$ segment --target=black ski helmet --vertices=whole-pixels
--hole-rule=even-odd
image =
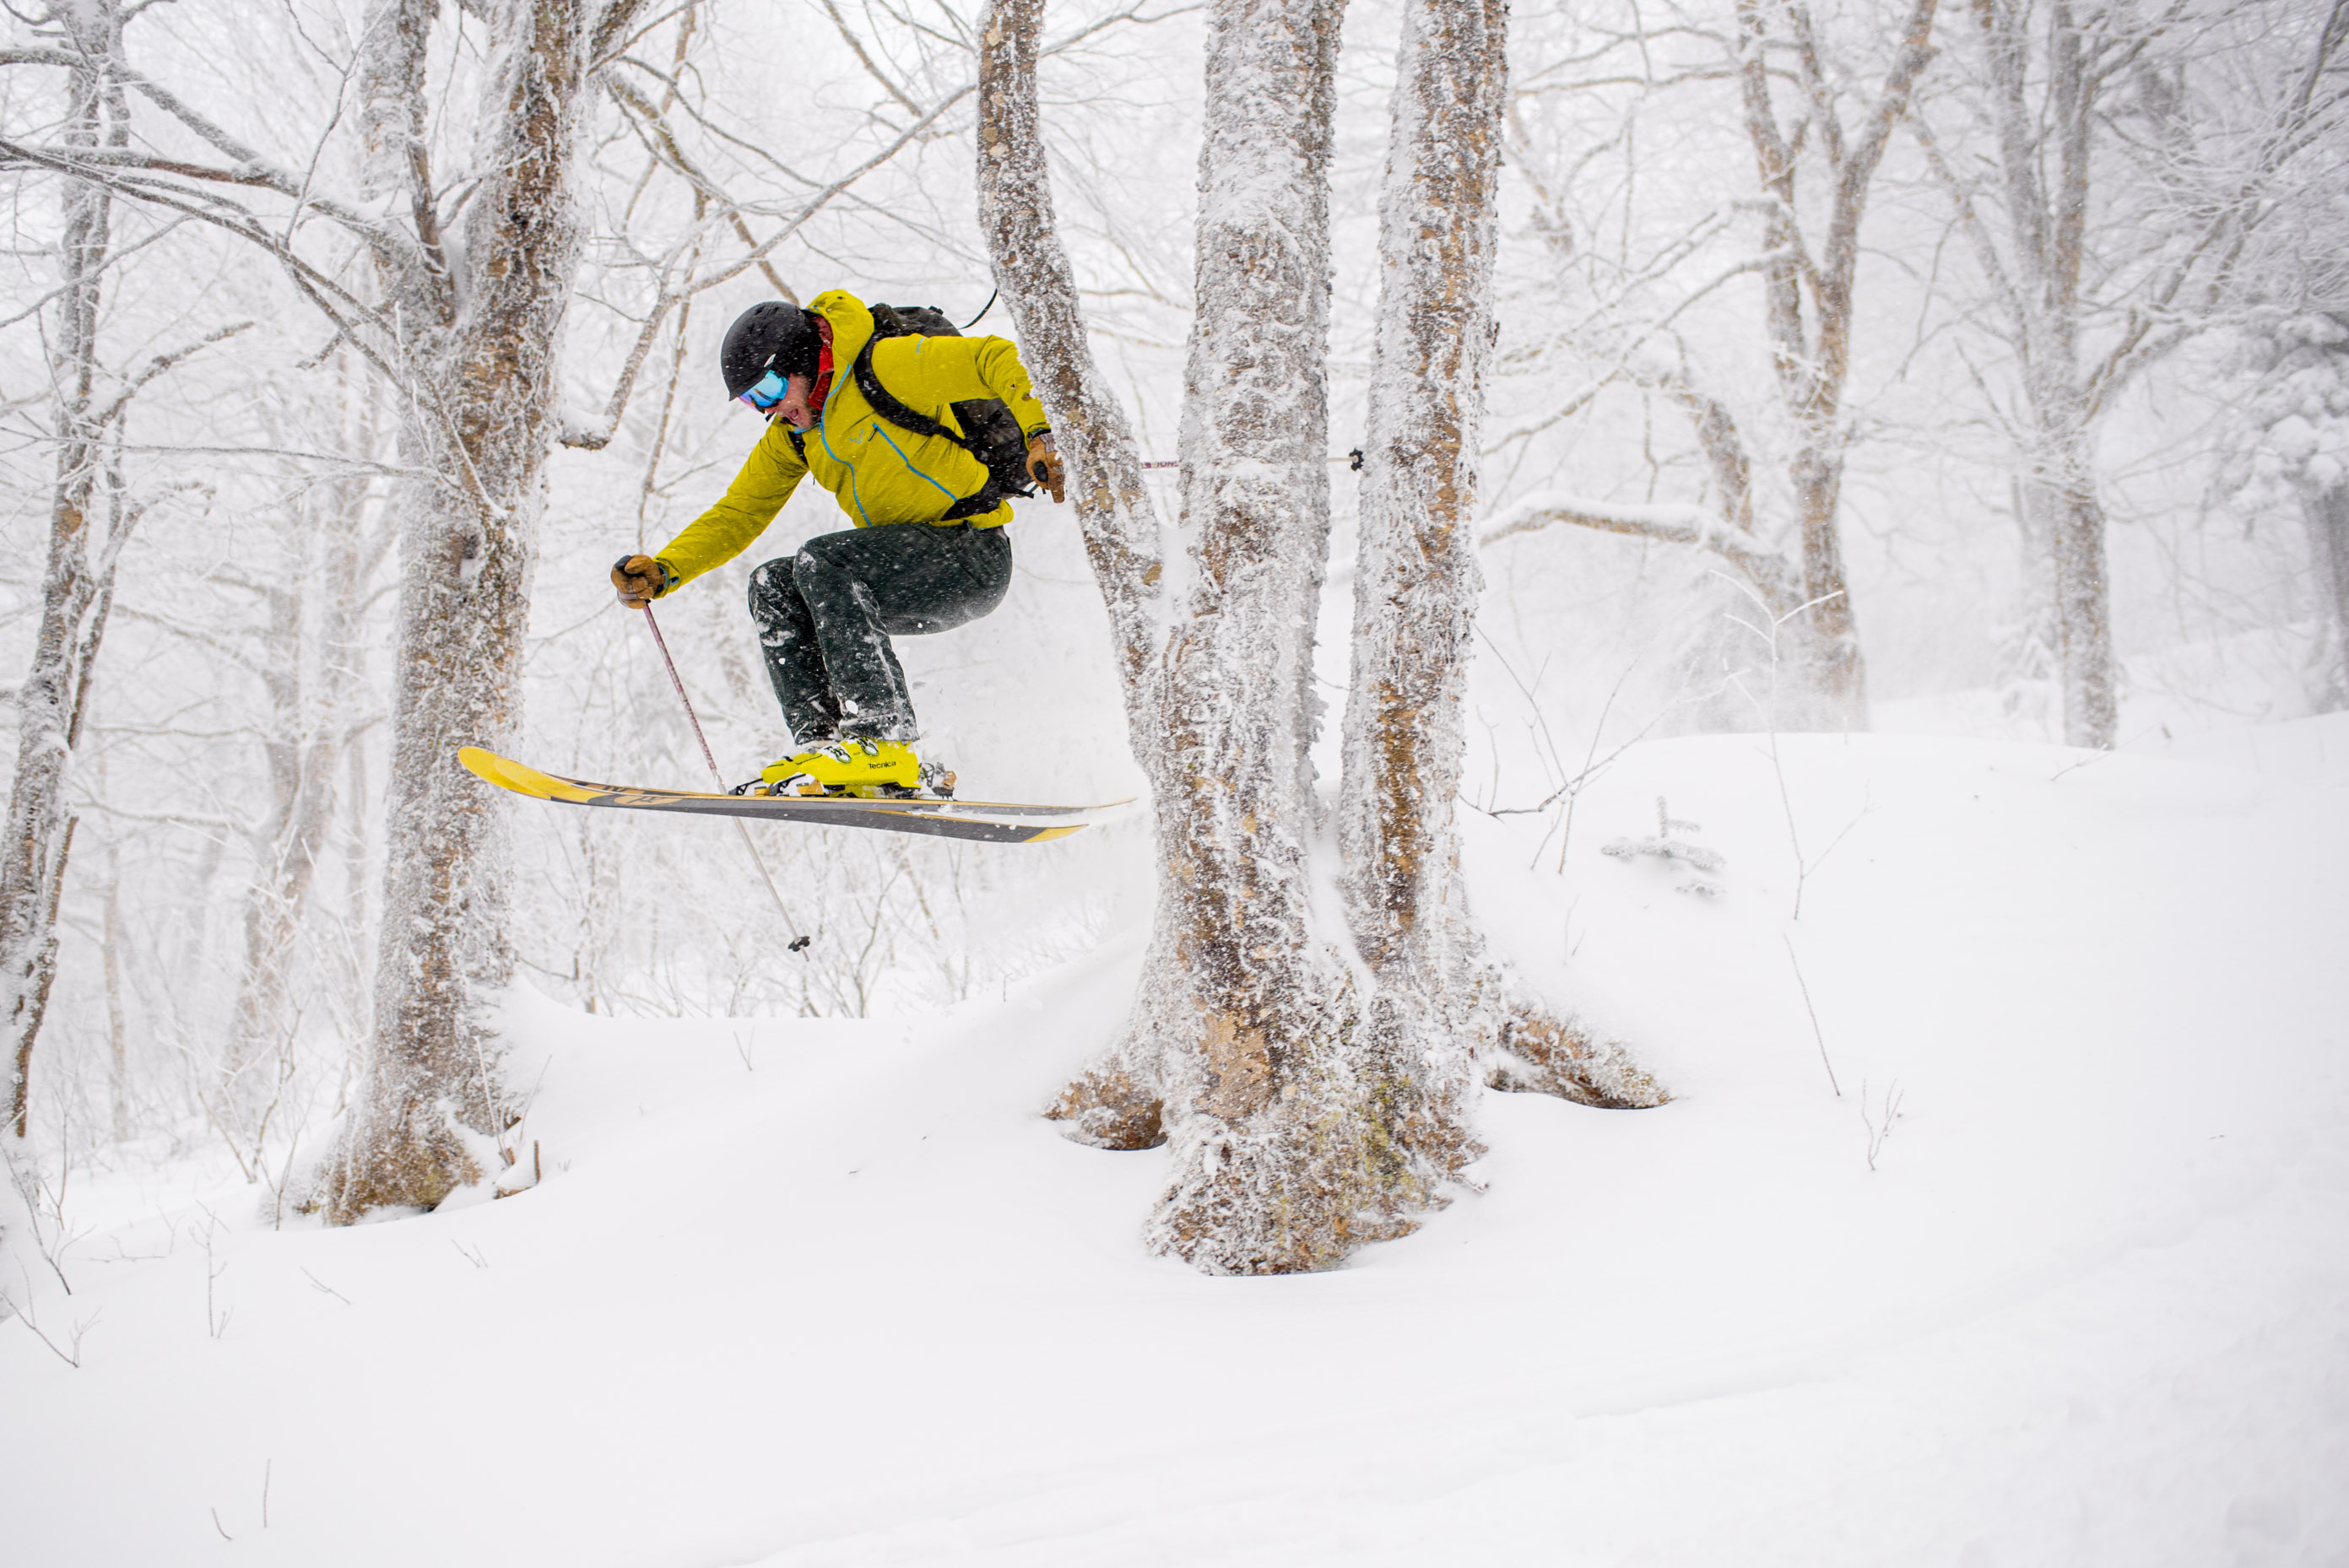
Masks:
[[[720,367],[730,397],[740,397],[770,367],[785,376],[816,374],[820,343],[812,315],[783,301],[765,301],[740,314],[728,329],[722,341]]]

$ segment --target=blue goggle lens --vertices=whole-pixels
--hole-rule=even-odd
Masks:
[[[788,389],[788,383],[781,374],[770,368],[758,382],[740,395],[738,400],[758,410],[764,411],[772,409],[782,400]]]

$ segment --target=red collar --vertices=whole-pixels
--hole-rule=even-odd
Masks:
[[[833,374],[833,366],[830,344],[820,344],[816,374],[810,396],[812,409],[817,416],[819,420],[827,399]]]

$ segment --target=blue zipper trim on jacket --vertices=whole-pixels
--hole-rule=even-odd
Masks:
[[[905,452],[892,438],[888,438],[881,421],[875,418],[874,429],[900,458],[907,469],[931,484],[947,497],[950,502],[961,499],[955,493],[914,465]]]
[[[871,526],[873,521],[863,507],[856,482],[854,468],[839,458],[830,446],[826,430],[827,420],[820,418],[813,429],[827,454],[843,468],[848,479],[851,497],[865,524]]]

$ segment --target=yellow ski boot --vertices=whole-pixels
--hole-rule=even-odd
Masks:
[[[846,796],[866,799],[912,796],[924,783],[924,766],[913,748],[904,742],[860,738],[846,738],[818,745],[776,761],[761,770],[759,792],[775,796]]]

